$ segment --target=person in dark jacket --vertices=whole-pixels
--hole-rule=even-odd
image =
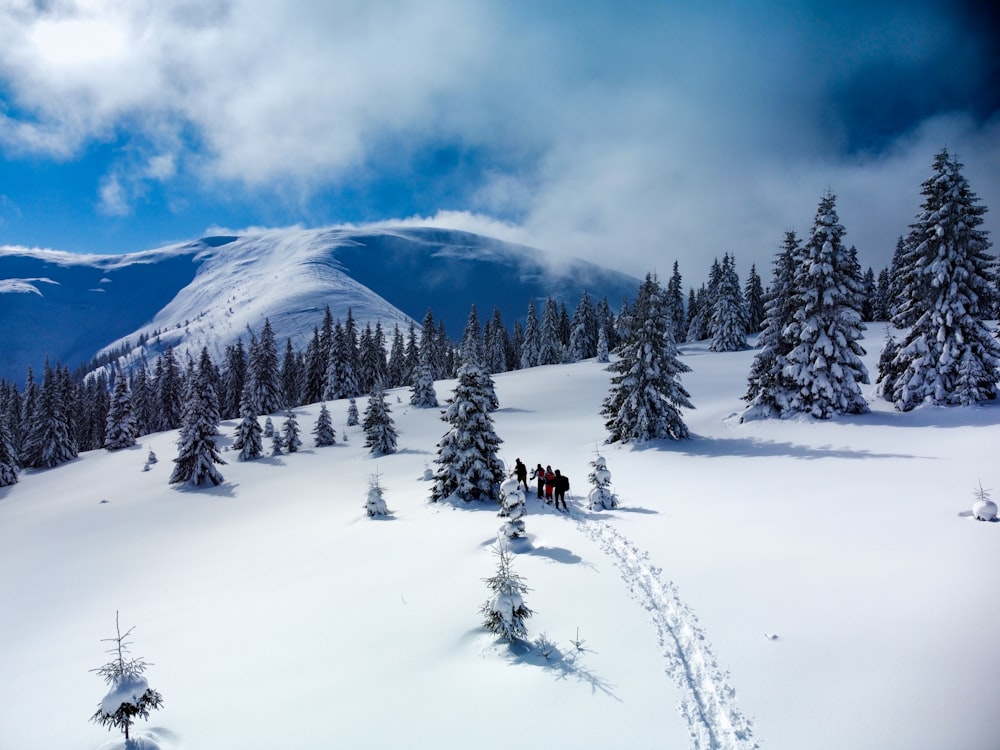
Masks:
[[[559,510],[561,501],[563,511],[564,510],[568,512],[568,507],[566,503],[565,494],[569,490],[570,486],[568,477],[561,474],[557,468],[554,473],[554,488],[555,508]]]
[[[537,480],[537,498],[542,500],[544,491],[545,477],[545,472],[541,464],[539,463],[533,472],[531,478]]]
[[[518,482],[518,486],[523,485],[526,491],[530,491],[527,482],[527,467],[521,462],[519,458],[516,458],[515,463],[514,475],[516,476]]]

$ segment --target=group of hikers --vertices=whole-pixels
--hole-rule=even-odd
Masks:
[[[542,467],[540,462],[532,472],[530,479],[537,481],[537,496],[539,500],[543,500],[548,504],[556,504],[554,509],[568,511],[565,496],[570,487],[569,479],[557,469],[553,471],[551,466]],[[519,486],[523,484],[526,491],[531,492],[528,482],[528,471],[526,465],[517,457],[513,474],[516,478]]]

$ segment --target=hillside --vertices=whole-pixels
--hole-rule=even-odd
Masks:
[[[545,659],[533,648],[509,648],[484,633],[478,611],[496,566],[490,548],[500,523],[493,505],[429,505],[430,484],[422,479],[444,427],[436,410],[409,409],[406,391],[390,392],[401,451],[377,460],[366,455],[360,431],[344,427],[346,403],[330,403],[341,443],[314,449],[308,439],[319,406],[297,410],[307,445],[302,452],[242,464],[226,453],[225,485],[209,490],[178,489],[167,485],[176,432],[148,436],[141,447],[112,454],[95,451],[54,470],[23,472],[20,484],[0,490],[0,625],[0,745],[21,750],[120,748],[113,735],[87,721],[105,690],[96,674],[120,609],[123,626],[135,625],[135,652],[153,663],[147,675],[166,703],[141,729],[164,750],[272,750],[279,747],[424,748],[466,747],[689,748],[700,750],[887,748],[981,750],[995,746],[994,694],[1000,649],[993,632],[1000,604],[990,573],[1000,565],[1000,526],[970,519],[974,486],[998,487],[994,453],[1000,436],[1000,405],[896,413],[879,401],[870,415],[816,422],[805,419],[740,423],[735,418],[753,351],[716,355],[699,343],[681,347],[691,371],[682,378],[697,409],[684,414],[694,440],[605,447],[598,409],[610,376],[594,361],[496,375],[501,410],[494,414],[504,460],[561,467],[572,479],[570,514],[558,514],[529,497],[528,538],[516,544],[515,570],[527,580],[530,638],[546,635],[558,648]],[[606,457],[622,507],[597,514],[584,508],[588,463],[599,448]],[[391,519],[370,521],[362,508],[371,475],[385,488]],[[871,326],[866,363],[873,370],[883,330]],[[140,471],[151,447],[161,462]],[[439,382],[438,397],[447,397],[453,382]]]
[[[361,325],[380,320],[390,335],[393,325],[422,319],[429,305],[452,337],[459,338],[473,303],[484,323],[496,304],[507,326],[524,317],[529,300],[552,296],[573,309],[585,288],[596,302],[605,296],[614,307],[638,288],[637,279],[581,261],[555,261],[541,251],[463,232],[414,228],[305,230],[294,228],[250,232],[237,236],[209,237],[148,252],[111,256],[87,256],[0,246],[0,377],[21,383],[28,363],[39,369],[46,355],[74,368],[98,354],[149,337],[152,357],[170,343],[181,350],[206,346],[216,356],[250,329],[258,330],[268,317],[280,344],[290,337],[297,348],[302,348],[328,305],[336,318],[345,319],[349,308]]]

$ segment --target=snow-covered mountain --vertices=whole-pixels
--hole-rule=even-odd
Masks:
[[[40,366],[46,356],[72,367],[90,360],[96,354],[148,337],[154,353],[169,343],[180,349],[208,347],[214,355],[270,318],[279,345],[289,338],[301,349],[328,304],[335,318],[345,319],[349,307],[360,324],[380,319],[389,334],[395,322],[405,327],[412,318],[419,322],[429,306],[454,339],[459,337],[473,303],[485,323],[496,305],[507,325],[524,316],[529,300],[552,296],[572,310],[585,288],[596,302],[606,296],[613,306],[636,291],[638,279],[579,260],[556,262],[542,251],[464,232],[428,228],[314,229],[289,228],[256,231],[236,236],[213,236],[148,251],[112,256],[95,256],[0,246],[0,377],[20,382],[28,365]]]

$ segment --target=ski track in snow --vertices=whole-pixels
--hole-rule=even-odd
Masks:
[[[680,711],[688,726],[694,750],[749,750],[760,747],[753,736],[751,721],[744,716],[737,705],[735,690],[726,682],[727,675],[719,666],[694,613],[680,598],[675,585],[661,580],[659,569],[649,563],[648,554],[641,550],[611,526],[600,522],[576,520],[578,528],[599,544],[619,569],[623,580],[628,584],[633,598],[649,612],[666,664],[666,671],[682,691]]]

